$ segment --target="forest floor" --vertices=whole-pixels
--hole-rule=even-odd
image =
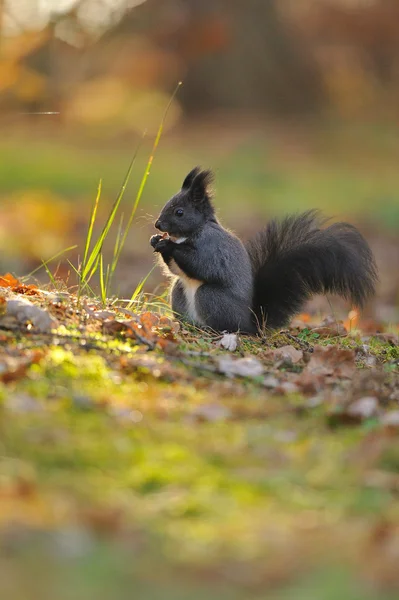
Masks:
[[[314,598],[331,599],[397,598],[399,582],[399,358],[398,329],[359,319],[354,311],[344,323],[329,317],[323,323],[303,313],[287,329],[261,338],[217,335],[177,324],[158,303],[125,308],[115,301],[104,307],[99,302],[63,291],[35,288],[6,275],[0,281],[0,597],[21,600],[30,598],[70,600],[123,598],[202,599]]]

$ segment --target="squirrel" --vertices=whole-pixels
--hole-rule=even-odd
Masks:
[[[368,243],[355,227],[345,222],[334,223],[322,229],[325,222],[316,209],[286,217],[281,221],[273,220],[245,245],[231,232],[222,226],[215,214],[210,187],[213,181],[213,172],[196,167],[185,177],[180,191],[167,202],[155,223],[155,227],[164,234],[153,235],[150,240],[151,246],[162,258],[166,273],[174,278],[170,291],[172,309],[178,317],[200,327],[206,327],[214,330],[252,334],[284,327],[310,297],[316,294],[335,293],[350,301],[359,308],[374,294],[377,274],[374,258]]]

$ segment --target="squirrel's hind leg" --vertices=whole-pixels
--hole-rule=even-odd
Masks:
[[[250,309],[243,299],[234,298],[230,290],[218,286],[214,284],[204,284],[197,290],[196,297],[196,307],[203,324],[217,331],[240,332],[252,333],[254,329],[252,322]]]

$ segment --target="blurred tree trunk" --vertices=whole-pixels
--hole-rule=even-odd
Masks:
[[[278,12],[278,0],[184,0],[189,12],[189,27],[199,30],[199,23],[211,25],[217,19],[225,25],[225,45],[214,52],[192,58],[188,63],[188,69],[180,96],[188,112],[199,112],[214,108],[261,110],[282,114],[312,113],[318,111],[326,101],[321,74],[311,54]]]

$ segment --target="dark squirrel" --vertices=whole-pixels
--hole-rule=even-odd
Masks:
[[[373,295],[377,277],[374,259],[369,246],[358,230],[348,223],[337,223],[321,228],[324,222],[316,211],[309,211],[299,215],[289,216],[281,221],[273,220],[245,245],[233,234],[222,226],[215,215],[210,188],[213,178],[212,173],[196,167],[185,178],[181,190],[166,203],[155,224],[156,228],[165,234],[152,236],[150,242],[155,251],[161,255],[168,273],[175,277],[171,287],[171,302],[173,311],[181,318],[201,327],[209,327],[217,331],[258,333],[262,330],[284,327],[310,297],[316,294],[336,293],[361,308],[369,297]]]

